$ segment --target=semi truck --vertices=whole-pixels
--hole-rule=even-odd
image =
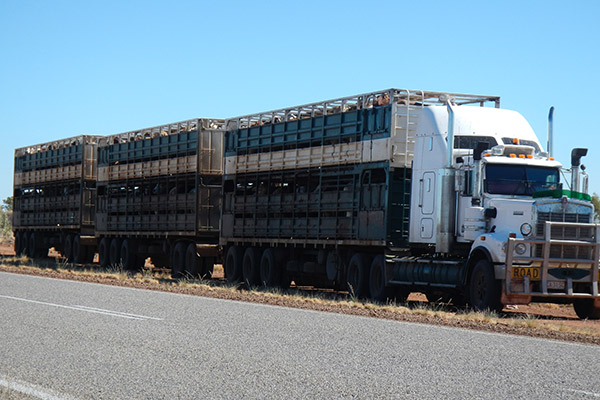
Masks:
[[[357,296],[381,300],[406,297],[412,291],[424,292],[430,298],[469,304],[476,309],[501,309],[504,304],[526,304],[532,301],[572,302],[580,318],[600,318],[600,299],[598,291],[599,225],[593,224],[593,208],[588,195],[579,191],[580,170],[579,161],[586,149],[574,149],[571,190],[560,186],[561,164],[543,149],[531,127],[519,113],[499,108],[499,97],[391,89],[234,118],[226,120],[221,242],[226,276],[231,281],[243,280],[249,285],[286,285],[291,279],[298,284],[322,285],[343,288]]]
[[[97,168],[97,148],[98,136],[83,135],[79,136],[21,148],[15,150],[14,181],[14,201],[13,228],[15,240],[15,251],[18,255],[25,254],[33,258],[47,254],[49,248],[54,247],[68,259],[79,263],[90,262],[95,254],[95,211]]]
[[[586,176],[580,162],[587,149],[573,149],[570,182],[561,183],[563,168],[542,145],[525,118],[515,111],[500,109],[500,97],[397,89],[389,89],[227,119],[198,119],[94,138],[97,175],[85,185],[94,188],[93,226],[81,232],[55,221],[43,226],[39,221],[23,222],[42,209],[37,203],[16,202],[18,197],[46,195],[47,173],[37,185],[24,186],[20,156],[41,153],[49,144],[17,152],[15,166],[15,248],[22,252],[31,241],[42,251],[53,245],[67,257],[76,240],[96,247],[101,265],[119,264],[128,269],[139,269],[148,258],[158,267],[170,267],[175,278],[186,275],[210,277],[215,263],[222,263],[228,281],[263,286],[309,285],[347,290],[350,294],[382,301],[390,298],[405,299],[411,291],[424,292],[429,299],[469,305],[476,309],[501,309],[503,305],[537,301],[573,303],[580,318],[600,318],[598,271],[600,225],[594,224]]]

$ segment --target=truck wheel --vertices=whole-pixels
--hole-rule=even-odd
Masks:
[[[272,249],[267,248],[263,252],[260,263],[260,281],[261,285],[268,287],[275,287],[280,285],[281,277],[281,271],[280,267],[276,265],[274,253]]]
[[[594,307],[594,299],[577,299],[572,303],[577,316],[581,319],[596,320],[600,319],[600,308]]]
[[[184,277],[185,267],[185,255],[186,247],[184,242],[177,242],[173,250],[171,265],[171,275],[173,279],[180,279]]]
[[[469,281],[469,302],[472,308],[478,311],[490,310],[498,312],[502,310],[502,305],[500,302],[500,289],[499,284],[495,279],[493,269],[491,265],[486,259],[481,259],[475,265],[471,273]]]
[[[21,255],[28,256],[29,250],[29,234],[26,232],[22,232],[21,235],[22,244],[22,248]]]
[[[203,278],[202,264],[204,260],[199,257],[197,253],[196,244],[191,242],[187,247],[185,255],[185,272],[193,278]]]
[[[81,264],[85,263],[86,259],[86,248],[85,246],[81,246],[80,241],[80,236],[78,235],[74,235],[73,237],[72,252],[72,258],[75,263]]]
[[[73,259],[73,238],[71,234],[69,234],[65,236],[63,246],[63,255],[66,259],[67,261],[71,262]]]
[[[225,276],[228,282],[233,283],[239,282],[242,278],[242,269],[243,249],[237,246],[233,246],[228,249],[225,261],[224,269],[225,271]]]
[[[260,270],[259,253],[258,249],[252,247],[246,248],[243,258],[243,262],[242,266],[243,270],[243,277],[244,281],[248,287],[255,286],[260,283]]]
[[[105,238],[102,238],[98,246],[99,259],[99,263],[102,268],[106,268],[108,267],[110,262],[109,251],[109,239]]]
[[[23,250],[22,236],[22,232],[15,232],[14,237],[14,248],[15,254],[17,257],[21,255]]]
[[[120,258],[124,269],[130,271],[136,271],[141,269],[139,265],[135,242],[133,239],[126,239],[122,241],[120,249]]]
[[[28,256],[31,258],[37,258],[41,257],[42,252],[39,246],[40,246],[40,234],[36,232],[31,232],[30,236],[29,237]]]
[[[377,301],[385,301],[393,295],[393,288],[386,285],[385,260],[383,255],[377,255],[373,260],[370,267],[369,288],[370,298]]]
[[[351,259],[347,268],[346,279],[346,286],[349,293],[359,298],[363,298],[367,296],[369,291],[369,269],[367,257],[365,254],[360,253],[356,253]]]
[[[110,243],[109,250],[109,260],[111,265],[114,266],[122,266],[121,255],[121,240],[117,238],[113,238]]]

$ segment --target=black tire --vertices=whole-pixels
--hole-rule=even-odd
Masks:
[[[109,249],[109,259],[110,265],[115,266],[122,266],[121,255],[121,239],[116,238],[112,238],[110,242]]]
[[[185,254],[186,248],[185,243],[181,242],[177,242],[173,250],[171,262],[171,275],[173,279],[180,279],[184,277],[185,273]]]
[[[110,263],[109,248],[110,239],[104,238],[102,238],[99,243],[98,248],[99,259],[99,263],[102,268],[106,268],[108,267]]]
[[[228,249],[225,261],[224,269],[225,271],[225,276],[228,282],[232,283],[236,283],[241,281],[242,277],[242,269],[243,249],[237,246],[233,246]]]
[[[21,235],[22,244],[22,248],[21,255],[26,256],[28,256],[29,252],[29,233],[27,232],[22,232]]]
[[[369,284],[369,288],[370,298],[379,302],[385,301],[392,297],[394,288],[389,286],[386,286],[385,259],[383,255],[377,255],[373,260],[370,267]]]
[[[78,235],[74,235],[73,237],[72,250],[72,258],[74,262],[78,264],[82,264],[86,262],[87,256],[87,252],[86,254],[87,247],[80,244],[80,236]]]
[[[196,243],[190,243],[186,248],[184,264],[184,268],[186,273],[193,278],[203,278],[203,271],[202,264],[203,260],[198,256],[196,247]]]
[[[22,255],[23,253],[23,233],[21,232],[15,232],[14,237],[14,250],[17,257]]]
[[[276,287],[280,286],[281,282],[281,270],[280,266],[276,264],[274,252],[271,248],[266,248],[263,253],[260,262],[260,281],[261,285],[268,287]]]
[[[70,262],[73,260],[73,237],[70,233],[64,237],[63,248],[63,249],[62,253],[66,260]]]
[[[576,299],[573,303],[573,307],[577,315],[581,319],[596,320],[600,319],[600,308],[594,307],[594,299]]]
[[[244,253],[242,266],[244,283],[249,287],[259,285],[260,281],[260,251],[257,249],[252,247],[248,247]]]
[[[40,240],[39,233],[35,232],[31,232],[29,236],[28,245],[28,256],[33,259],[38,258],[40,257],[41,253],[39,246],[40,246]]]
[[[500,285],[494,276],[494,271],[492,266],[487,259],[483,259],[476,262],[471,272],[469,282],[469,302],[472,308],[478,311],[483,311],[487,310],[500,312],[502,309],[502,305],[500,302]]]
[[[354,254],[349,263],[346,272],[346,288],[350,294],[359,298],[365,298],[369,293],[369,261],[367,255],[360,253]]]
[[[130,271],[137,271],[141,269],[139,261],[138,262],[137,247],[135,241],[132,239],[126,239],[122,241],[120,248],[120,258],[124,269]]]

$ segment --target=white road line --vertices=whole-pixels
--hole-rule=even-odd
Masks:
[[[595,398],[600,398],[600,393],[595,392],[583,391],[584,390],[567,389],[567,390],[578,394],[582,394],[588,396],[597,397]]]
[[[106,310],[76,305],[72,306],[34,300],[4,295],[0,295],[1,298],[5,298],[20,301],[50,306],[67,309],[81,311],[100,314],[129,319],[138,320],[162,320],[162,319],[153,317],[124,313],[116,311]]]
[[[51,390],[29,383],[17,380],[4,376],[0,376],[0,386],[7,388],[9,397],[11,392],[18,392],[33,397],[44,400],[66,400],[73,399],[72,397],[57,393]]]
[[[90,311],[107,312],[118,315],[123,316],[127,316],[142,319],[156,320],[159,321],[164,320],[161,318],[152,317],[140,315],[115,311],[111,311],[97,308],[78,305],[74,305],[73,307],[79,308],[84,310],[85,311]]]

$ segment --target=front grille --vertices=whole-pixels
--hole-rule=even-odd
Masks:
[[[558,212],[537,212],[538,219],[536,225],[536,237],[539,239],[544,239],[545,221],[555,222],[562,222],[588,224],[591,223],[591,214],[566,213]],[[554,244],[550,246],[550,258],[561,259],[576,259],[593,260],[593,251],[592,247],[561,245]],[[551,229],[551,239],[565,240],[594,241],[594,229],[587,227],[569,227],[553,226]],[[536,257],[543,257],[543,246],[535,246],[534,252]]]
[[[545,224],[546,221],[555,222],[584,223],[591,223],[591,214],[564,213],[558,212],[539,212],[536,227],[536,236],[539,238],[543,238],[544,234]],[[578,228],[564,228],[554,227],[552,230],[552,237],[558,239],[577,239],[579,234],[583,234],[587,238],[591,238],[592,232],[591,228],[584,228],[581,233],[576,232]]]

